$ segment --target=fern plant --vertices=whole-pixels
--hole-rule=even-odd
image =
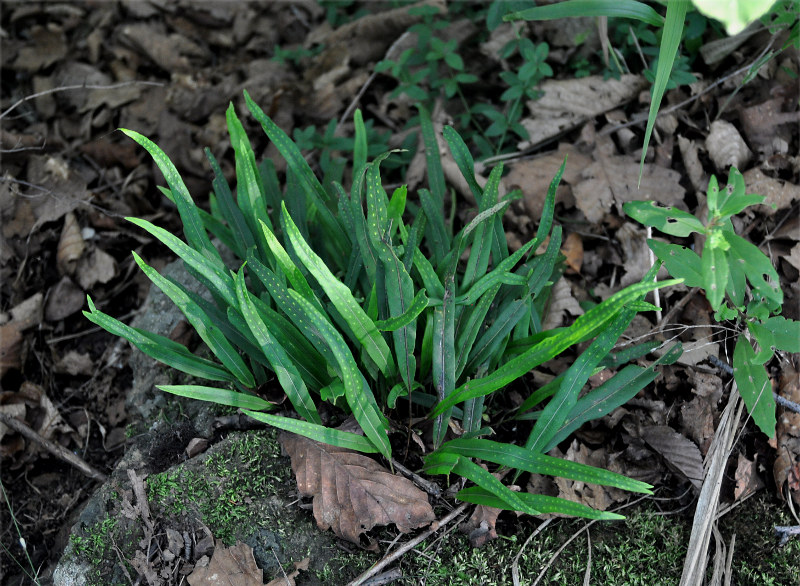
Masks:
[[[164,337],[128,326],[104,313],[89,299],[87,318],[166,365],[217,385],[166,385],[158,388],[169,393],[241,408],[253,418],[324,443],[391,458],[393,429],[413,433],[411,415],[433,433],[423,468],[430,474],[456,474],[475,483],[457,494],[462,500],[530,513],[557,513],[603,519],[621,518],[565,499],[514,492],[476,462],[526,472],[547,474],[647,493],[651,486],[608,471],[547,456],[547,452],[585,422],[608,413],[655,379],[655,365],[678,358],[678,346],[648,367],[627,365],[607,382],[581,397],[586,380],[599,368],[617,367],[654,349],[651,343],[610,354],[636,312],[654,309],[642,299],[647,292],[678,281],[655,282],[655,272],[586,312],[568,327],[542,331],[541,315],[551,283],[561,274],[561,228],[553,225],[555,191],[564,166],[553,180],[536,236],[516,251],[509,251],[500,217],[516,194],[499,195],[502,164],[493,169],[484,188],[474,178],[472,154],[454,129],[444,128],[444,136],[479,205],[476,217],[458,230],[445,217],[446,186],[429,112],[418,107],[427,154],[428,186],[410,198],[404,185],[387,194],[381,181],[381,166],[389,152],[368,160],[367,130],[360,112],[356,111],[351,186],[319,181],[294,142],[245,94],[246,106],[288,163],[283,185],[271,161],[258,162],[232,104],[226,114],[235,157],[237,194],[229,186],[212,154],[206,151],[214,175],[210,214],[196,207],[171,160],[150,140],[131,130],[122,130],[150,153],[170,186],[162,191],[175,202],[183,223],[185,241],[143,219],[128,219],[170,248],[210,293],[205,298],[160,275],[136,254],[135,260],[150,279],[179,306],[213,355],[205,358]],[[527,396],[514,415],[521,420],[536,420],[527,439],[519,445],[491,439],[494,412],[486,408],[486,398],[574,345],[592,340],[587,349],[553,382]],[[257,387],[276,377],[295,414],[277,414],[275,406],[255,393]],[[364,435],[323,425],[319,407],[324,402],[357,422]],[[236,256],[236,266],[227,267],[210,235]]]

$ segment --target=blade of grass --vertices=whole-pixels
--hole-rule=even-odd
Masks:
[[[226,389],[209,387],[198,385],[155,385],[158,389],[175,395],[237,408],[255,410],[270,410],[276,407],[260,397]]]

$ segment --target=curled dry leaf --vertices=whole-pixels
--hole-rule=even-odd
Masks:
[[[663,456],[668,465],[690,481],[697,490],[701,487],[704,476],[703,459],[698,448],[692,441],[675,431],[670,426],[650,426],[642,429],[641,436],[651,447]]]
[[[711,124],[710,131],[705,143],[710,157],[719,171],[727,171],[729,167],[733,166],[739,169],[743,168],[749,161],[752,154],[738,131],[731,123],[718,119]]]
[[[550,303],[543,324],[544,330],[548,330],[553,328],[558,327],[562,324],[565,312],[568,312],[574,316],[578,316],[584,313],[578,302],[572,294],[569,282],[562,276],[553,286],[550,296]]]
[[[228,548],[218,541],[215,548],[214,553],[207,567],[197,568],[186,579],[191,586],[263,586],[263,572],[256,564],[252,547],[238,541],[233,547]]]
[[[61,274],[73,274],[78,260],[82,255],[85,249],[85,242],[81,233],[81,230],[75,217],[74,213],[70,212],[65,215],[63,228],[60,237],[56,254],[57,266]]]
[[[291,433],[282,433],[278,439],[290,457],[300,493],[304,496],[312,496],[314,517],[320,530],[331,528],[338,536],[360,545],[359,536],[376,525],[395,524],[400,531],[405,533],[428,524],[435,519],[434,511],[428,502],[426,494],[417,488],[407,479],[393,474],[372,459],[360,453],[318,442]]]

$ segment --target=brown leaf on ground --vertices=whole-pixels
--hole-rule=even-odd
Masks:
[[[289,433],[281,433],[279,440],[291,459],[292,468],[297,480],[299,492],[304,496],[313,496],[313,506],[314,516],[320,529],[324,530],[330,528],[339,536],[360,545],[359,535],[378,525],[394,523],[401,532],[405,533],[428,524],[436,518],[425,493],[415,487],[409,480],[393,474],[369,457],[353,451],[328,445]]]
[[[252,547],[238,541],[232,548],[224,547],[222,543],[218,541],[212,557],[207,567],[197,568],[186,579],[191,586],[263,586],[263,572],[256,564]]]
[[[550,302],[543,323],[543,327],[545,331],[560,326],[564,319],[565,312],[569,312],[572,316],[578,316],[584,313],[578,302],[573,295],[568,281],[562,276],[553,286],[550,296]]]
[[[763,483],[759,477],[757,471],[757,466],[755,462],[750,460],[741,453],[738,455],[737,466],[735,473],[735,480],[734,499],[737,501],[747,497],[763,487]]]
[[[746,193],[753,193],[765,196],[764,202],[757,208],[759,212],[769,216],[773,215],[779,210],[790,208],[795,201],[800,200],[800,186],[787,181],[776,179],[764,174],[760,168],[756,167],[746,171],[743,175],[746,187]]]
[[[470,517],[459,529],[468,535],[472,548],[478,548],[497,538],[496,523],[498,517],[502,510],[497,508],[481,505],[477,505]]]
[[[580,273],[582,265],[584,251],[582,238],[579,233],[570,232],[562,244],[561,251],[566,258],[566,262],[569,268],[573,270],[576,273]]]
[[[281,576],[274,579],[267,583],[266,586],[295,586],[295,579],[299,574],[300,570],[308,570],[310,559],[307,557],[298,562],[293,562],[295,569],[290,574]]]
[[[627,497],[625,492],[612,487],[590,484],[561,477],[555,477],[554,482],[558,489],[558,497],[584,504],[600,511],[608,510],[615,503]],[[556,447],[549,454],[556,457],[562,457],[567,460],[624,473],[618,462],[609,457],[604,447],[594,450],[574,439],[564,456]]]
[[[663,456],[668,465],[690,481],[695,488],[699,489],[704,477],[703,460],[699,449],[692,441],[678,433],[668,426],[658,425],[660,426],[650,426],[642,429],[642,438],[655,450]]]
[[[726,172],[732,166],[741,169],[750,161],[752,154],[735,126],[723,120],[715,120],[711,125],[705,145],[710,157],[720,172]]]
[[[794,502],[800,506],[800,414],[779,406],[776,433],[777,453],[773,468],[773,474],[778,490],[779,496],[785,500],[790,493]],[[796,403],[800,403],[800,375],[791,363],[784,366],[782,375],[779,382],[779,395]]]

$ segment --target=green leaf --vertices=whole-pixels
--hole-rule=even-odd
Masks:
[[[298,305],[331,350],[338,365],[345,388],[345,396],[356,420],[369,439],[387,459],[391,459],[391,448],[388,438],[388,424],[378,408],[371,390],[343,338],[326,317],[311,303],[294,290],[288,290],[289,295]]]
[[[364,453],[376,453],[380,451],[365,437],[357,434],[303,421],[265,413],[245,410],[244,413],[250,417],[268,424],[276,428],[291,432],[319,442]]]
[[[452,452],[435,452],[426,457],[423,470],[429,474],[448,474],[452,472],[470,480],[479,486],[488,491],[507,504],[506,509],[520,511],[533,515],[540,514],[537,510],[533,509],[520,499],[518,495],[500,482],[497,478],[481,467],[471,461]]]
[[[194,355],[184,346],[173,341],[168,338],[137,328],[133,328],[111,317],[97,309],[89,296],[87,297],[89,312],[83,311],[84,316],[113,335],[124,338],[148,356],[184,373],[209,380],[218,381],[233,382],[237,379],[229,372],[214,362]]]
[[[794,353],[800,353],[800,322],[784,318],[780,316],[771,317],[764,322],[763,326],[771,331],[773,335],[775,348],[784,351]]]
[[[455,370],[456,366],[455,347],[455,322],[454,281],[452,276],[448,276],[445,280],[445,291],[441,306],[434,308],[432,371],[434,388],[440,401],[445,400],[455,387]],[[434,447],[439,446],[443,440],[448,427],[450,412],[446,410],[440,413],[434,421]]]
[[[310,301],[315,302],[321,307],[305,277],[296,265],[267,224],[259,219],[260,227],[264,236],[265,241],[269,249],[272,253],[277,263],[281,273],[287,278],[292,287],[300,293]]]
[[[237,408],[255,410],[269,410],[274,409],[274,405],[258,396],[226,389],[195,385],[155,385],[158,389],[175,395]]]
[[[224,336],[220,330],[200,307],[179,287],[169,280],[162,276],[154,269],[145,263],[134,251],[133,254],[135,261],[150,280],[176,304],[199,335],[215,355],[223,364],[244,386],[252,388],[256,386],[254,377],[237,351]]]
[[[706,241],[703,251],[701,262],[703,278],[703,287],[705,290],[707,298],[713,310],[717,311],[721,305],[725,295],[726,286],[728,282],[729,270],[728,260],[726,257],[725,250],[715,245],[713,238],[709,237]]]
[[[236,299],[233,287],[233,281],[227,269],[219,266],[169,232],[144,220],[128,217],[127,220],[134,224],[143,228],[163,243],[184,261],[189,268],[204,278],[209,289],[221,297],[229,305],[236,305]]]
[[[775,3],[774,0],[727,0],[723,3],[716,0],[692,0],[698,11],[707,16],[723,23],[729,36],[733,36],[744,30],[746,26],[762,17],[770,11]]]
[[[664,24],[664,18],[649,6],[643,3],[632,0],[569,0],[550,5],[533,8],[505,15],[502,21],[523,20],[553,20],[570,17],[604,17],[627,18],[641,21],[658,28]]]
[[[683,32],[685,17],[690,0],[671,0],[667,5],[667,9],[658,56],[658,62],[655,79],[651,92],[651,100],[640,163],[639,184],[644,168],[644,163],[650,139],[655,123],[660,105],[671,74]]]
[[[452,126],[445,126],[443,130],[443,135],[448,144],[454,160],[477,202],[481,202],[483,196],[484,190],[480,188],[475,178],[474,171],[474,160],[468,147],[459,134]]]
[[[425,288],[419,290],[404,313],[395,317],[391,317],[385,320],[378,320],[374,323],[379,331],[395,331],[407,326],[416,320],[419,315],[429,306],[429,300],[425,293]]]
[[[600,334],[567,370],[558,390],[540,414],[526,443],[526,447],[532,450],[546,452],[545,448],[563,425],[575,405],[580,392],[597,366],[612,349],[635,315],[635,311],[626,307]]]
[[[771,438],[775,436],[776,420],[775,412],[776,406],[767,372],[764,366],[755,363],[755,353],[750,343],[745,336],[741,334],[738,338],[735,346],[733,359],[734,377],[741,395],[753,420],[762,432]]]
[[[684,279],[684,284],[688,287],[702,287],[704,284],[703,271],[700,257],[693,251],[683,246],[675,244],[669,244],[648,238],[647,244],[659,259],[663,261],[670,275],[674,277]]]
[[[746,240],[727,230],[720,231],[729,246],[728,256],[735,261],[743,260],[743,269],[749,282],[758,295],[764,298],[773,310],[779,308],[783,303],[783,293],[779,285],[780,281],[779,277],[769,258],[757,247]]]
[[[653,201],[634,201],[623,204],[623,210],[629,216],[644,225],[654,227],[667,234],[684,238],[694,232],[705,233],[705,227],[696,217],[686,212],[673,207],[665,208],[659,206]]]
[[[236,276],[236,290],[240,309],[249,328],[268,361],[287,397],[300,416],[313,423],[321,424],[322,422],[304,381],[298,369],[261,319],[245,285],[243,268]]]
[[[600,386],[578,399],[561,427],[546,445],[543,451],[548,452],[582,426],[586,422],[603,417],[626,403],[659,375],[654,368],[660,364],[673,364],[682,354],[682,345],[678,343],[671,347],[669,351],[645,368],[634,365],[628,365]]]
[[[726,218],[738,214],[749,206],[759,204],[763,202],[765,197],[761,195],[751,194],[745,194],[746,186],[742,175],[735,167],[731,167],[728,182],[727,189],[723,192],[719,198],[719,209],[716,214],[720,218]]]
[[[522,492],[516,492],[516,496],[525,504],[543,514],[556,514],[600,520],[623,520],[625,517],[616,513],[596,510],[586,505],[562,498],[545,495]],[[465,502],[506,510],[514,510],[507,502],[491,492],[478,486],[464,488],[456,494],[456,498]]]
[[[353,333],[356,341],[363,345],[370,357],[386,377],[392,376],[396,371],[391,351],[372,320],[357,303],[350,290],[335,277],[322,260],[311,248],[303,238],[284,205],[283,215],[286,226],[286,234],[295,252],[307,269],[316,279]]]
[[[753,364],[765,364],[774,354],[775,338],[771,330],[765,327],[762,323],[755,321],[747,321],[747,328],[759,346],[759,352],[753,357]]]
[[[566,478],[577,481],[614,487],[630,491],[651,494],[652,485],[603,469],[542,454],[519,446],[482,439],[454,439],[443,444],[440,449],[429,456],[439,453],[451,453],[488,462],[492,462],[510,468],[533,473]]]
[[[654,289],[681,283],[681,280],[668,280],[660,282],[644,282],[633,285],[613,295],[578,318],[572,326],[542,340],[520,355],[508,361],[488,376],[470,381],[460,386],[433,410],[430,416],[435,416],[452,406],[471,398],[486,395],[510,383],[534,368],[553,358],[570,346],[583,340],[588,336],[596,335],[599,330],[615,317],[618,312],[629,302]]]
[[[230,228],[237,245],[233,250],[237,251],[238,258],[245,258],[247,250],[256,245],[252,232],[236,202],[220,167],[216,159],[207,147],[205,152],[215,177],[212,183],[221,213]]]
[[[178,171],[164,152],[150,140],[137,132],[125,129],[119,129],[147,150],[164,176],[171,190],[182,221],[187,242],[212,265],[220,270],[224,270],[224,264],[218,252],[213,246],[204,228],[197,209]]]

